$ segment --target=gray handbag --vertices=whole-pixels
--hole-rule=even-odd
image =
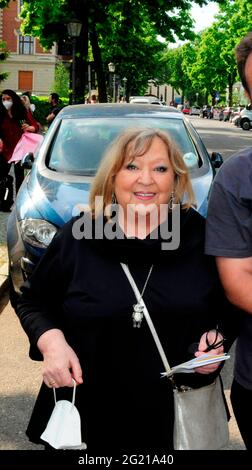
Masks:
[[[212,384],[195,389],[184,386],[177,388],[171,374],[171,369],[160,341],[146,306],[131,274],[127,265],[120,263],[130,283],[134,292],[138,303],[142,305],[145,318],[150,329],[157,347],[167,374],[172,379],[174,396],[174,430],[173,441],[175,450],[217,450],[227,445],[229,438],[229,433],[227,412],[224,400],[221,382],[219,376]]]
[[[183,390],[173,389],[174,395],[174,433],[173,437],[174,443],[174,449],[179,450],[217,450],[227,445],[229,440],[229,432],[226,407],[224,402],[221,382],[218,376],[215,381],[210,385],[201,387],[197,389],[187,389]]]

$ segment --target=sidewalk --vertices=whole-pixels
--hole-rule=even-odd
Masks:
[[[8,222],[9,213],[0,212],[0,298],[6,289],[8,285],[8,260],[6,242],[7,220]]]

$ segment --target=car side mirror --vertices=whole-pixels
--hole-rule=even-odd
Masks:
[[[212,152],[211,159],[212,165],[213,163],[214,168],[220,168],[220,167],[223,163],[223,158],[221,154],[217,152]]]
[[[34,154],[32,152],[28,152],[30,153],[25,154],[21,162],[21,165],[23,168],[28,170],[32,168],[32,165],[34,161]]]

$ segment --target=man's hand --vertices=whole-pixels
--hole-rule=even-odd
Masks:
[[[218,342],[223,340],[223,337],[219,331],[216,338],[216,330],[212,330],[208,332],[207,332],[202,335],[199,343],[198,350],[195,354],[196,358],[206,353],[206,349],[212,344],[217,344]],[[209,374],[214,372],[219,368],[220,364],[221,363],[215,363],[211,364],[196,368],[196,372],[197,372],[201,374]],[[212,355],[216,355],[221,354],[224,352],[224,348],[222,344],[219,347],[211,349],[207,353],[207,354]],[[208,342],[206,340],[207,338]]]

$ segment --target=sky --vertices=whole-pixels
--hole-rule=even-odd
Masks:
[[[191,14],[194,20],[195,20],[194,29],[195,33],[197,33],[201,31],[206,28],[210,27],[211,25],[214,21],[215,20],[214,15],[218,13],[218,4],[214,2],[212,2],[208,4],[201,8],[198,4],[193,4],[192,11],[191,9]],[[178,40],[174,43],[169,43],[169,48],[175,48],[183,44],[184,42],[180,40]],[[166,40],[162,39],[159,35],[159,39],[161,42]]]
[[[194,31],[197,33],[202,30],[210,26],[214,20],[214,15],[219,12],[218,11],[218,5],[214,2],[212,2],[207,5],[201,8],[199,7],[200,6],[195,4],[192,9],[191,12],[192,16],[195,20],[195,24]]]

